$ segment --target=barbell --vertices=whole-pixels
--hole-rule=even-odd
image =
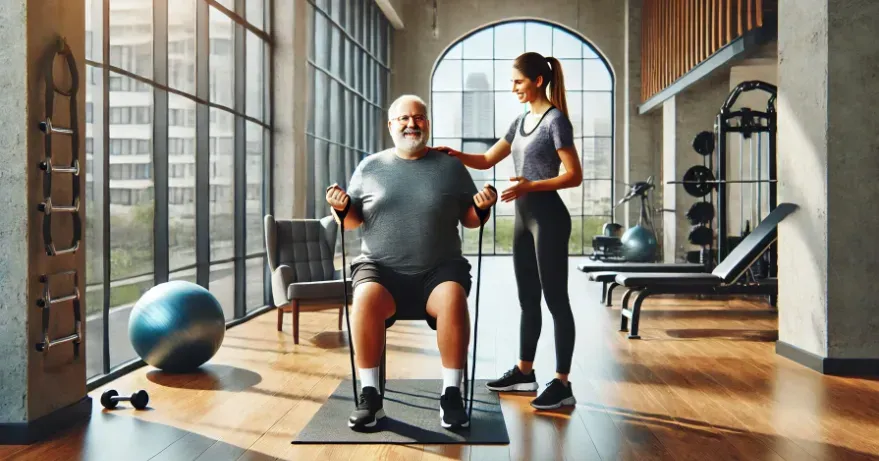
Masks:
[[[710,169],[701,165],[695,165],[686,171],[681,181],[668,181],[667,184],[683,184],[685,191],[695,197],[703,197],[707,195],[720,183],[768,183],[777,182],[777,180],[764,179],[736,180],[717,180]]]

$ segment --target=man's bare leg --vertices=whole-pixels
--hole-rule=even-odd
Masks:
[[[380,360],[384,345],[385,322],[395,311],[395,304],[392,296],[383,286],[375,282],[365,282],[355,287],[351,312],[351,332],[356,364],[361,383],[361,393],[357,408],[349,419],[348,425],[353,428],[372,427],[384,416],[382,401],[378,388]]]
[[[374,282],[365,282],[358,285],[354,291],[351,309],[352,339],[354,346],[356,367],[363,369],[375,368],[379,366],[383,345],[385,329],[385,321],[395,313],[395,305],[393,297],[381,284]]]
[[[439,284],[430,294],[427,304],[427,313],[437,319],[437,342],[441,357],[442,367],[452,369],[463,369],[469,344],[470,326],[467,295],[464,289],[459,283],[449,281]]]
[[[427,304],[427,313],[437,319],[437,342],[440,352],[443,369],[443,383],[441,403],[441,422],[444,427],[466,427],[470,425],[462,403],[461,384],[469,342],[470,329],[469,314],[467,306],[467,295],[464,289],[459,283],[448,281],[440,284],[430,294]]]

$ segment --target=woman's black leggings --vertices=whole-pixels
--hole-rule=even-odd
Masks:
[[[566,206],[556,191],[526,193],[515,201],[516,210],[513,243],[513,257],[521,310],[520,339],[520,360],[533,363],[542,326],[541,303],[541,293],[545,297],[549,310],[553,316],[557,373],[566,374],[570,372],[575,340],[575,326],[568,294],[568,244],[571,233],[571,218]]]

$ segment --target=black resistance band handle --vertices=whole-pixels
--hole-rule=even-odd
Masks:
[[[333,209],[339,218],[339,220],[344,222],[344,220],[350,209],[351,201],[349,195],[349,199],[345,206],[346,207],[342,210],[336,210],[333,206]],[[330,192],[328,191],[334,186],[329,186],[326,190],[326,192]]]
[[[489,214],[491,210],[490,208],[486,209],[482,209],[477,206],[475,200],[471,201],[475,211],[481,222],[483,222]],[[497,196],[497,191],[495,187],[491,185],[487,185],[488,189],[489,187]]]

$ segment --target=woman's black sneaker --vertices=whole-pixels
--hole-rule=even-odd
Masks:
[[[440,399],[440,416],[442,428],[464,428],[469,427],[468,415],[465,409],[460,389],[456,387],[448,387]]]
[[[500,379],[487,383],[486,387],[493,391],[535,391],[539,388],[533,368],[528,375],[521,372],[518,366],[514,366],[511,370],[507,371]]]
[[[571,382],[566,386],[557,377],[549,383],[547,388],[535,399],[530,404],[535,408],[545,410],[556,409],[562,406],[572,406],[576,404],[576,400],[572,393]]]
[[[385,415],[383,408],[383,398],[376,388],[367,386],[363,388],[360,394],[357,409],[349,416],[348,427],[356,429],[374,427],[380,419],[382,419]]]

